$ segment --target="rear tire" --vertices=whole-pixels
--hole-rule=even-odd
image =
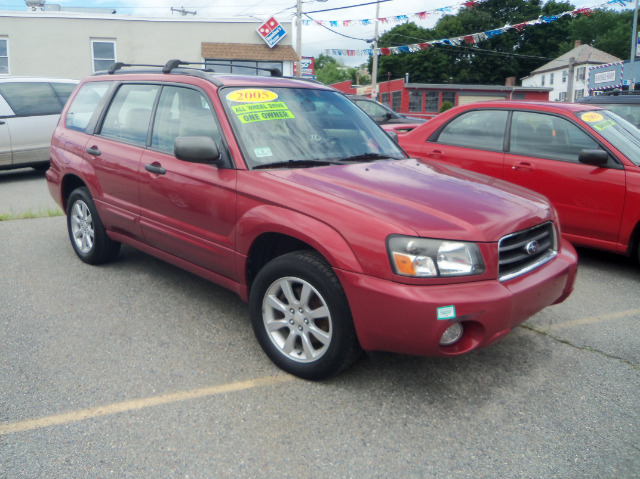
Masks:
[[[330,265],[315,251],[298,251],[283,255],[269,262],[258,274],[252,286],[250,296],[250,306],[252,325],[257,339],[265,352],[276,365],[285,371],[305,379],[320,380],[338,373],[350,366],[358,357],[360,350],[347,299],[338,279]]]
[[[89,191],[86,187],[81,187],[74,190],[69,197],[67,212],[67,224],[69,236],[74,250],[79,258],[87,264],[101,264],[112,260],[118,255],[121,245],[108,237]]]

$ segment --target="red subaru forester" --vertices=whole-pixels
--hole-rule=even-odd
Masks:
[[[48,183],[52,195],[66,212],[70,242],[80,259],[92,265],[115,259],[123,242],[229,288],[249,302],[254,332],[265,353],[281,368],[302,378],[321,379],[345,369],[364,350],[453,357],[487,345],[548,305],[563,301],[571,292],[576,272],[576,251],[561,238],[554,209],[541,195],[494,179],[410,159],[376,123],[339,92],[316,83],[288,78],[218,74],[187,67],[173,60],[163,67],[125,70],[117,63],[111,70],[85,79],[73,94],[53,135]]]

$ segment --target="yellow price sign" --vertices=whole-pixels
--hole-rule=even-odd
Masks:
[[[253,103],[274,101],[278,98],[278,94],[272,91],[261,89],[240,89],[242,90],[237,90],[230,93],[226,97],[228,101],[247,103]]]
[[[581,115],[581,119],[584,121],[589,123],[598,122],[604,119],[604,118],[600,113],[594,112],[588,112]]]

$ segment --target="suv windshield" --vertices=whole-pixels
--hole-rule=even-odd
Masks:
[[[249,168],[321,166],[341,161],[369,161],[392,158],[397,159],[406,157],[398,145],[361,110],[341,94],[333,91],[299,88],[225,88],[219,93]]]
[[[575,114],[586,123],[586,125],[606,139],[632,162],[636,165],[640,166],[640,130],[623,118],[607,110],[595,110],[578,112]]]

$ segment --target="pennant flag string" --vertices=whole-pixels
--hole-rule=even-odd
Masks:
[[[367,26],[373,25],[377,21],[383,24],[399,24],[411,21],[428,19],[431,15],[446,14],[453,13],[461,8],[472,8],[487,1],[488,0],[474,0],[472,1],[467,1],[451,6],[443,7],[432,10],[419,12],[405,15],[396,15],[388,17],[361,19],[339,20],[301,20],[302,25],[306,26],[316,24],[323,26],[329,26],[333,28],[342,27]],[[607,2],[592,9],[608,6],[620,6],[625,7],[631,4],[631,0],[608,0]]]
[[[352,50],[334,49],[326,49],[325,53],[336,56],[363,56],[380,55],[384,56],[403,53],[413,53],[427,49],[435,45],[441,45],[458,46],[464,44],[475,44],[485,40],[493,38],[504,33],[509,30],[514,29],[520,32],[526,27],[534,25],[547,24],[554,22],[565,16],[575,17],[581,15],[589,15],[596,9],[605,7],[612,4],[621,4],[626,6],[632,0],[610,0],[606,3],[590,8],[585,7],[551,16],[541,16],[537,19],[512,25],[508,24],[501,28],[461,36],[402,46],[373,49]],[[487,0],[466,1],[463,5],[469,8]],[[404,17],[403,22],[409,21],[409,16],[405,15],[392,18],[397,18]],[[345,20],[342,25],[353,21]],[[389,21],[388,17],[387,19],[377,19],[385,23],[383,20]]]

